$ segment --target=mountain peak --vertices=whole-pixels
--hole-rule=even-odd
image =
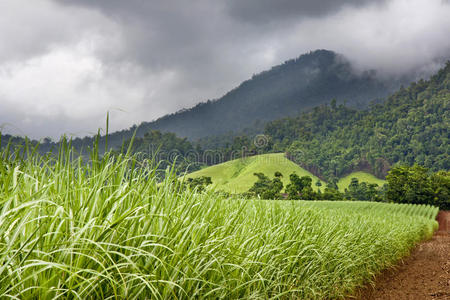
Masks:
[[[245,129],[260,130],[265,122],[294,115],[335,99],[337,103],[345,103],[350,106],[364,108],[371,101],[384,98],[398,87],[390,81],[380,79],[371,72],[354,72],[351,64],[345,57],[330,50],[319,49],[307,53],[266,70],[245,81],[218,99],[200,103],[189,109],[184,109],[151,122],[143,122],[137,128],[137,136],[141,137],[150,130],[159,130],[163,132],[172,132],[182,137],[186,137],[192,140],[208,136],[217,135],[233,132],[240,132]],[[120,146],[122,141],[132,136],[136,126],[132,128],[111,134],[108,140],[111,146]]]
[[[149,123],[142,123],[138,131],[139,136],[151,129],[174,132],[179,135],[193,139],[233,131],[237,131],[253,126],[256,121],[267,121],[291,115],[311,108],[317,105],[329,102],[333,99],[357,107],[364,107],[369,101],[387,96],[393,90],[388,83],[378,80],[368,72],[357,74],[353,71],[350,63],[341,55],[329,50],[319,49],[302,55],[255,75],[250,79],[245,81],[219,99],[202,103],[190,109],[186,109]]]

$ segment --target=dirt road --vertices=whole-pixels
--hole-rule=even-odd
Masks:
[[[426,300],[431,299],[444,300],[450,300],[450,211],[440,212],[438,216],[438,221],[440,225],[439,229],[435,234],[432,239],[421,244],[412,252],[411,256],[405,259],[403,263],[398,266],[394,269],[385,271],[377,277],[374,287],[369,287],[363,290],[358,293],[358,299],[367,300],[381,299],[386,300],[392,299],[399,300],[407,299],[416,300]]]

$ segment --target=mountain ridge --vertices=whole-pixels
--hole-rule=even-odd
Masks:
[[[402,82],[378,79],[374,71],[355,72],[351,64],[344,56],[328,50],[315,50],[285,62],[253,76],[217,99],[199,103],[191,108],[185,108],[152,121],[134,125],[129,128],[113,132],[108,134],[108,147],[117,149],[136,132],[136,137],[142,137],[151,130],[159,130],[163,132],[172,132],[181,137],[186,137],[191,141],[206,137],[258,129],[262,130],[266,122],[281,118],[295,115],[300,112],[309,110],[321,104],[328,103],[333,99],[337,99],[337,103],[346,103],[351,106],[359,108],[365,108],[370,101],[383,99],[398,88]],[[94,137],[73,138],[72,142],[75,148],[80,149],[92,145]],[[99,149],[105,149],[106,141],[105,135],[99,138]]]
[[[355,72],[350,63],[343,56],[329,50],[316,50],[285,62],[253,76],[218,99],[202,102],[189,109],[184,109],[151,122],[142,122],[137,130],[137,136],[142,135],[150,129],[173,132],[180,136],[195,139],[210,135],[216,135],[231,131],[237,131],[253,126],[255,122],[263,122],[294,114],[304,110],[310,109],[320,104],[329,102],[333,97],[339,103],[347,102],[349,105],[360,108],[365,107],[371,100],[380,100],[401,85],[378,79],[373,71]]]

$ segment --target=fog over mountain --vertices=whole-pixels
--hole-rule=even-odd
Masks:
[[[199,104],[192,108],[182,110],[176,113],[165,116],[153,122],[144,122],[138,127],[137,135],[142,136],[150,130],[159,130],[167,132],[173,132],[183,137],[194,139],[231,132],[237,132],[248,129],[256,132],[261,129],[265,122],[279,118],[295,115],[303,111],[307,111],[322,104],[328,104],[334,99],[339,103],[358,108],[366,108],[370,102],[379,102],[403,84],[408,84],[407,78],[400,80],[388,80],[378,76],[375,71],[356,72],[351,63],[343,56],[329,50],[316,50],[262,72],[245,81],[219,99]],[[131,136],[134,130],[130,130],[126,135]]]
[[[196,1],[180,1],[98,0],[94,1],[40,0],[31,2],[23,0],[6,0],[0,2],[0,38],[0,123],[3,132],[30,136],[34,138],[49,136],[55,138],[64,133],[79,136],[91,135],[104,125],[107,111],[111,112],[111,130],[120,130],[145,121],[150,121],[209,99],[217,99],[255,74],[315,49],[328,49],[344,55],[352,64],[352,70],[356,73],[373,68],[382,80],[407,75],[411,77],[426,76],[437,70],[450,54],[450,2],[445,0],[313,1],[268,0]]]

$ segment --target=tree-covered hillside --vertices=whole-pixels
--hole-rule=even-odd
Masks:
[[[382,178],[393,164],[412,165],[416,163],[436,171],[441,169],[450,170],[449,130],[450,126],[450,62],[428,81],[420,81],[398,91],[388,98],[386,102],[379,104],[372,104],[368,110],[356,110],[343,105],[337,105],[335,101],[328,105],[317,106],[310,112],[274,121],[267,124],[264,132],[272,139],[274,151],[286,150],[294,161],[316,174],[328,179],[337,178],[354,170],[367,170]]]
[[[400,86],[399,81],[381,80],[371,71],[359,73],[354,71],[350,63],[343,57],[331,51],[323,50],[317,50],[286,62],[254,76],[220,98],[203,102],[189,109],[184,109],[151,122],[143,122],[139,126],[135,125],[128,129],[110,133],[108,137],[108,146],[113,147],[120,147],[124,141],[131,138],[136,130],[137,137],[142,137],[151,130],[159,130],[163,132],[173,132],[179,136],[195,140],[203,137],[248,131],[263,130],[265,122],[288,116],[292,116],[298,113],[327,102],[334,97],[338,103],[346,103],[352,107],[361,108],[365,107],[371,100],[384,98]],[[78,149],[92,144],[93,139],[89,137],[73,139],[73,145]],[[99,141],[100,149],[104,149],[106,139],[104,135]]]
[[[185,138],[179,138],[173,133],[162,133],[155,130],[147,132],[142,138],[137,137],[132,140],[127,140],[122,147],[122,153],[129,151],[140,154],[137,156],[140,160],[149,159],[157,165],[158,170],[164,170],[168,167],[175,166],[178,171],[186,171],[191,172],[198,169],[201,162],[195,154],[197,153],[192,144]]]
[[[326,102],[333,98],[341,103],[345,101],[351,106],[360,108],[365,107],[370,100],[383,98],[393,91],[397,86],[378,80],[372,72],[356,74],[349,63],[342,57],[333,52],[324,50],[318,50],[286,62],[254,76],[219,99],[202,103],[190,109],[181,111],[164,117],[153,122],[141,124],[138,130],[138,135],[142,134],[150,129],[173,132],[181,136],[193,139],[211,135],[221,134],[230,131],[238,131],[247,127],[258,126],[258,122],[266,121],[292,115]]]

